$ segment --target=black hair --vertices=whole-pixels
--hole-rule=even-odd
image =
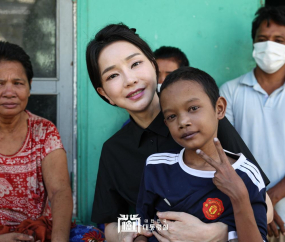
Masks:
[[[214,79],[208,74],[207,73],[196,68],[190,67],[181,67],[168,75],[165,80],[162,84],[160,91],[160,97],[161,97],[163,90],[172,84],[179,81],[191,81],[199,83],[203,88],[205,92],[208,96],[215,110],[216,103],[219,97],[220,97],[219,93],[219,89]]]
[[[189,61],[186,56],[179,48],[168,46],[163,46],[154,51],[154,55],[156,59],[168,59],[172,58],[178,63],[179,67],[186,66],[190,66]]]
[[[136,29],[129,28],[129,27],[121,23],[117,24],[112,24],[108,25],[99,31],[95,36],[89,43],[86,50],[86,58],[88,73],[93,86],[97,92],[97,87],[102,87],[102,83],[98,60],[99,55],[103,48],[117,41],[126,41],[134,45],[140,49],[149,60],[151,62],[154,64],[156,70],[156,74],[158,77],[158,66],[156,62],[152,51],[146,42],[140,38],[138,34],[135,33]],[[99,95],[104,101],[109,102],[105,97]]]
[[[3,41],[0,41],[0,61],[16,61],[22,64],[23,67],[25,71],[29,83],[30,89],[31,87],[31,81],[33,77],[33,70],[29,55],[19,46],[18,45]]]
[[[259,8],[255,14],[255,18],[252,23],[252,31],[251,33],[253,41],[254,41],[257,29],[258,29],[262,22],[266,20],[267,22],[267,24],[268,28],[270,25],[270,21],[272,21],[279,25],[285,26],[285,6],[280,6],[276,7],[270,6],[267,6]]]

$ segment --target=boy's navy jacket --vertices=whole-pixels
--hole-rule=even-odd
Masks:
[[[183,161],[183,157],[184,149],[178,154],[166,153],[159,153],[152,155],[148,158],[141,183],[140,190],[137,202],[137,212],[141,218],[141,225],[146,224],[151,225],[153,219],[157,220],[156,211],[176,211],[188,213],[198,218],[205,223],[221,222],[228,225],[228,240],[237,238],[233,209],[229,197],[216,188],[212,181],[215,171],[202,171],[193,169],[187,166]],[[244,182],[248,190],[250,200],[258,227],[264,241],[267,241],[266,235],[267,231],[266,205],[265,200],[266,188],[261,175],[257,167],[248,160],[241,154],[237,155],[226,151],[226,154],[238,160],[232,166]],[[157,241],[153,235],[148,241]]]

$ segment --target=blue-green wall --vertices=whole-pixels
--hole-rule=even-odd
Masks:
[[[98,97],[89,80],[85,60],[85,51],[88,41],[93,38],[96,32],[107,24],[122,22],[131,27],[136,28],[141,37],[149,43],[153,50],[163,45],[179,47],[185,52],[190,61],[191,66],[197,67],[207,72],[213,76],[219,85],[248,71],[255,65],[251,57],[252,46],[251,35],[251,22],[255,12],[264,1],[259,0],[137,0],[77,0],[78,9],[77,13],[78,21],[77,31],[78,35],[78,219],[85,223],[90,223],[93,199],[100,153],[103,142],[118,130],[127,118],[127,113],[118,108],[112,107],[104,102]]]

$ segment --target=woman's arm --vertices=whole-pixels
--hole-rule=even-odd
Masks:
[[[69,241],[69,235],[71,223],[73,205],[72,196],[67,165],[67,160],[65,152],[63,149],[58,149],[53,151],[44,158],[42,162],[42,168],[44,183],[47,190],[49,201],[50,199],[51,205],[52,215],[53,221],[52,238],[52,242],[65,242]]]

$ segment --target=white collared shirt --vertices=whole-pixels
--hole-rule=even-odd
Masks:
[[[285,177],[285,87],[284,89],[285,84],[269,95],[264,91],[257,81],[253,71],[228,82],[221,86],[220,91],[221,96],[225,97],[227,101],[227,105],[226,116],[236,129],[253,154],[259,164],[269,179],[270,183],[267,188],[268,189],[276,185],[279,181]],[[285,197],[276,204],[275,208],[285,222]]]

